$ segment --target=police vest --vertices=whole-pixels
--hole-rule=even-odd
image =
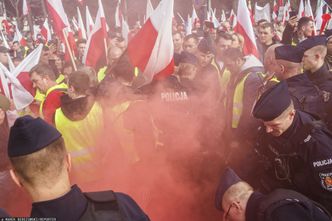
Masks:
[[[100,82],[105,78],[106,74],[107,66],[104,67],[99,69],[97,76],[98,82]]]
[[[79,220],[80,221],[126,221],[128,220],[123,213],[120,208],[118,204],[118,202],[115,195],[113,191],[104,191],[100,192],[88,193],[83,193],[88,200],[88,205],[86,210],[82,216]]]
[[[272,213],[277,209],[283,206],[291,204],[298,204],[302,206],[308,213],[312,219],[312,221],[317,220],[315,216],[316,212],[325,213],[326,217],[331,217],[328,211],[321,205],[311,200],[305,196],[299,193],[292,190],[284,189],[276,189],[268,195],[264,200],[260,202],[258,209],[258,221],[273,221]]]
[[[48,95],[55,90],[64,91],[68,88],[66,84],[62,83],[63,84],[58,84],[48,89],[45,95],[45,99],[41,102],[39,112],[41,118],[45,117],[43,115],[43,107],[44,103],[47,98]]]
[[[57,85],[58,84],[65,83],[65,78],[63,74],[59,74],[58,78],[56,80]]]
[[[97,142],[98,136],[103,128],[103,112],[101,107],[96,101],[90,111],[84,119],[76,121],[72,121],[65,116],[61,108],[58,108],[55,113],[55,125],[57,129],[61,132],[65,142],[67,150],[72,155],[73,164],[77,165],[81,165],[92,159],[92,154]]]

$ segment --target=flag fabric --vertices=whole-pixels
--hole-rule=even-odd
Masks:
[[[13,71],[15,68],[15,67],[9,54],[8,52],[6,55],[8,60],[9,70],[9,71]],[[0,29],[1,35],[1,37],[3,41],[3,45],[7,48],[10,49],[10,47],[8,43],[6,38],[1,30]]]
[[[307,0],[305,3],[305,16],[307,17],[311,17],[309,18],[314,19],[313,11],[312,9],[310,0]]]
[[[47,42],[51,40],[52,38],[52,34],[50,28],[49,29],[48,19],[46,18],[40,30],[40,33],[46,41]]]
[[[321,35],[325,29],[326,26],[331,19],[331,15],[329,14],[323,14],[322,17],[322,22],[319,34]]]
[[[277,17],[278,10],[278,6],[276,2],[276,0],[274,0],[273,5],[273,7],[272,18],[274,22],[278,22],[277,21],[278,15]]]
[[[33,67],[39,63],[40,58],[43,46],[41,43],[36,49],[32,52],[16,67],[11,74],[1,63],[0,68],[2,72],[6,75],[7,79],[10,84],[10,87],[14,104],[17,110],[20,110],[26,107],[33,102],[34,98],[35,89],[32,87],[32,83],[29,76],[29,72]]]
[[[234,31],[240,34],[244,37],[244,46],[243,51],[245,55],[247,55],[251,54],[259,58],[260,56],[257,48],[255,36],[252,24],[250,20],[250,16],[247,5],[246,0],[239,0],[237,12],[237,23],[235,27]]]
[[[323,7],[325,6],[325,2],[321,0],[318,0],[316,10],[316,16],[315,20],[316,24],[315,23],[316,27],[316,30],[320,30],[322,25],[323,19],[322,21],[323,11]]]
[[[23,16],[25,16],[29,14],[29,8],[27,2],[27,0],[23,0],[22,7],[22,12]]]
[[[132,65],[139,68],[145,80],[144,84],[148,84],[154,79],[159,79],[168,76],[174,72],[174,61],[173,57],[174,53],[174,48],[172,40],[172,23],[174,0],[162,0],[147,21],[136,35],[131,40],[128,44],[127,53]],[[142,44],[143,41],[146,44]]]
[[[256,22],[262,19],[264,19],[268,21],[269,22],[271,22],[271,15],[270,8],[270,4],[268,3],[262,7],[257,4],[257,1],[255,4],[255,20]]]
[[[254,13],[252,9],[251,2],[251,0],[248,0],[248,9],[250,14],[250,18],[253,25],[255,21],[254,18]]]
[[[101,0],[98,1],[98,3],[99,7],[94,27],[88,39],[83,58],[85,65],[93,67],[96,67],[99,61],[104,58],[106,64],[106,52],[105,39],[107,38],[106,25],[106,21],[103,6]]]
[[[154,10],[154,9],[150,0],[147,0],[146,13],[146,17],[145,18],[146,20],[150,17]]]
[[[199,22],[199,19],[194,6],[193,4],[193,9],[191,17],[191,21],[193,26],[195,27],[198,22]]]
[[[75,17],[73,17],[71,21],[72,21],[73,27],[75,32],[78,32],[79,30],[78,23]]]
[[[231,25],[232,29],[234,29],[237,23],[237,17],[232,8],[230,15],[230,18],[229,18]]]
[[[122,36],[125,40],[126,44],[128,44],[129,35],[130,31],[128,23],[125,21],[123,17],[122,18],[122,28],[121,30]]]
[[[13,40],[13,42],[18,41],[22,46],[26,46],[26,41],[23,37],[20,31],[16,25],[15,28],[15,34]]]
[[[193,23],[192,20],[190,16],[189,14],[186,22],[185,25],[185,30],[186,36],[190,34],[192,34],[192,29],[193,25],[192,27]]]
[[[86,6],[86,28],[87,38],[89,38],[91,32],[94,26],[94,23],[91,16],[88,6]]]
[[[70,27],[67,16],[64,10],[61,0],[46,0],[46,3],[49,14],[50,14],[53,21],[53,29],[56,34],[60,37],[62,36],[63,29],[67,28],[65,27]]]
[[[87,39],[87,37],[83,21],[80,10],[77,6],[78,20],[78,34],[80,39]]]
[[[300,18],[305,16],[305,13],[304,4],[303,0],[301,0],[300,3],[298,12],[298,16],[296,17]]]
[[[122,19],[120,8],[121,0],[119,0],[115,11],[115,26],[117,27],[121,27],[121,23]]]
[[[290,16],[291,6],[290,7],[290,3],[288,0],[285,4],[284,9],[282,23],[284,23],[289,20]]]
[[[211,20],[214,26],[214,28],[218,28],[220,25],[219,21],[218,20],[215,15],[215,12],[211,10],[213,9],[210,9],[212,18]]]
[[[226,21],[226,17],[225,12],[226,11],[222,10],[221,17],[221,22],[225,22]]]

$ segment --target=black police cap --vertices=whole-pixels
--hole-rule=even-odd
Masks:
[[[289,45],[283,45],[276,48],[275,49],[275,55],[276,59],[284,60],[287,61],[297,63],[301,63],[303,55],[303,53],[297,47]]]
[[[283,81],[279,83],[270,88],[266,91],[263,94],[259,99],[255,105],[253,111],[253,115],[255,118],[260,119],[264,121],[270,121],[275,119],[281,115],[289,106],[291,103],[291,98],[288,89],[287,82]]]
[[[220,210],[222,210],[222,200],[225,192],[233,185],[237,183],[242,181],[240,177],[230,168],[228,168],[230,167],[226,168],[220,179],[217,189],[215,197],[215,207]]]
[[[0,46],[0,53],[8,53],[10,50],[7,48],[3,46]]]
[[[205,38],[203,38],[198,45],[198,50],[203,53],[208,54],[212,54],[210,53],[214,54],[215,53],[215,49],[213,44],[212,41],[209,40]]]
[[[306,51],[316,46],[323,45],[325,46],[327,41],[326,38],[326,36],[312,36],[314,37],[309,37],[309,38],[299,43],[297,46],[299,50],[304,53]]]
[[[10,130],[9,140],[8,145],[8,157],[16,157],[31,154],[40,150],[44,148],[55,141],[62,136],[59,131],[52,126],[47,123],[40,118],[34,118],[30,116],[24,116],[17,119],[14,124]]]
[[[187,63],[195,65],[197,65],[198,61],[197,57],[193,54],[185,51],[183,51],[180,56],[179,63]]]

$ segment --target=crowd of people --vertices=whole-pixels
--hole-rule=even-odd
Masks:
[[[217,28],[208,27],[207,23],[196,21],[190,34],[186,32],[184,24],[173,22],[174,73],[166,78],[155,80],[141,87],[142,74],[139,69],[131,64],[126,52],[127,43],[120,30],[110,31],[109,35],[106,64],[97,68],[87,67],[82,63],[87,39],[76,39],[75,66],[63,53],[59,39],[55,35],[51,41],[45,42],[40,38],[34,41],[28,35],[24,46],[7,34],[0,47],[0,63],[9,68],[9,55],[16,67],[39,44],[44,44],[39,64],[28,72],[34,94],[34,102],[23,110],[16,110],[10,98],[6,98],[0,86],[0,207],[10,213],[2,216],[54,217],[58,220],[106,220],[109,215],[117,220],[216,220],[254,220],[330,220],[332,211],[332,96],[332,76],[330,72],[332,64],[332,30],[326,30],[323,35],[315,35],[315,25],[311,18],[294,16],[284,25],[261,20],[254,25],[258,55],[245,55],[246,38],[233,30],[229,21],[225,21]],[[134,35],[140,28],[137,23],[129,35]],[[5,47],[5,39],[9,44],[10,48]],[[109,189],[127,193],[114,192]]]

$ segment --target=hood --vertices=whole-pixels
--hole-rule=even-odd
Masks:
[[[241,68],[241,72],[247,71],[248,69],[255,68],[261,68],[263,69],[264,67],[260,60],[253,55],[249,55],[244,57],[245,61],[245,62]]]
[[[61,108],[63,113],[66,117],[72,121],[77,121],[82,120],[88,115],[92,108],[95,102],[94,96],[90,95],[81,98],[75,99],[70,98],[68,95],[65,95],[61,97]]]

